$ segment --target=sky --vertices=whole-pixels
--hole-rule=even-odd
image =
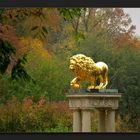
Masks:
[[[123,8],[125,12],[129,14],[132,20],[132,24],[135,25],[136,25],[136,29],[135,32],[136,30],[136,35],[140,36],[140,8]]]

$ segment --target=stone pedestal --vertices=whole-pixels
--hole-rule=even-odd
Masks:
[[[91,111],[94,107],[95,108],[99,111],[99,118],[98,131],[101,132],[115,132],[115,109],[119,108],[118,107],[118,103],[119,99],[121,96],[121,94],[117,93],[87,93],[83,94],[79,93],[74,93],[76,94],[68,94],[67,96],[69,100],[69,106],[73,111],[73,132],[91,132],[91,114],[90,109]]]

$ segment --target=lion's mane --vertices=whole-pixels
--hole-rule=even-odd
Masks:
[[[96,70],[96,66],[94,61],[89,57],[86,56],[82,54],[78,54],[73,56],[70,58],[70,65],[74,65],[76,69],[77,67],[78,71],[80,68],[80,71],[91,72],[93,72],[93,70]]]

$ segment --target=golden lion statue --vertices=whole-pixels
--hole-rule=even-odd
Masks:
[[[76,77],[72,80],[70,85],[72,86],[70,87],[76,88],[80,88],[80,82],[85,81],[87,81],[91,83],[91,85],[87,88],[90,89],[103,89],[107,86],[108,82],[108,66],[103,62],[99,62],[95,63],[91,58],[86,56],[82,54],[78,54],[73,56],[70,58],[70,67],[69,65],[70,70],[72,70],[76,75]],[[98,78],[100,83],[101,84],[97,85],[96,86]]]

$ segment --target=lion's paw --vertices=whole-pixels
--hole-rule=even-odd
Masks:
[[[76,88],[80,88],[80,85],[78,84],[71,84],[72,87]]]

